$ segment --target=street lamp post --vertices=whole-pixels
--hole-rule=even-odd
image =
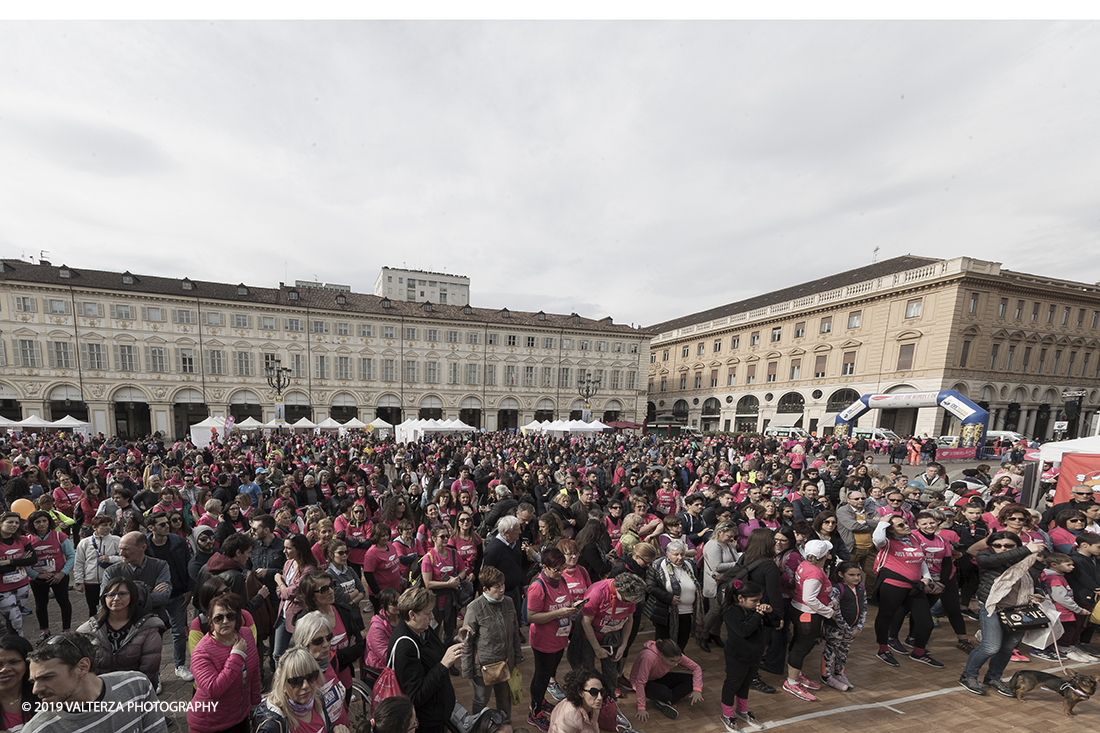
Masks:
[[[291,384],[291,368],[281,367],[281,361],[277,358],[272,365],[268,366],[265,371],[265,375],[269,385],[276,393],[275,401],[276,405],[276,412],[275,419],[276,423],[285,422],[285,408],[283,394],[283,390]]]
[[[590,414],[591,406],[590,401],[598,392],[601,386],[601,381],[598,377],[593,379],[590,372],[585,370],[578,376],[577,387],[579,396],[584,400],[582,409]]]

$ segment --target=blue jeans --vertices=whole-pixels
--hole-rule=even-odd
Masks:
[[[963,673],[963,677],[977,677],[983,665],[989,660],[989,667],[985,679],[1000,680],[1014,650],[1018,646],[1024,635],[1024,631],[1009,631],[1003,627],[996,613],[992,616],[987,615],[984,603],[980,603],[978,613],[982,638],[980,644],[969,655]]]
[[[189,632],[187,607],[183,602],[185,597],[181,595],[169,601],[164,608],[169,619],[173,643],[173,650],[174,666],[186,668],[187,652],[187,644]]]
[[[285,619],[281,613],[275,629],[273,651],[272,655],[276,665],[283,654],[289,645],[291,637],[291,633],[286,630]]]

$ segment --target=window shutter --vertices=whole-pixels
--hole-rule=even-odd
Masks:
[[[205,369],[206,373],[212,373],[211,368],[211,353],[209,349],[203,351],[203,357]]]
[[[24,312],[24,303],[23,299],[19,297],[13,296],[14,308],[15,312]]]
[[[141,309],[141,317],[142,321],[147,322],[149,321],[148,312],[148,308],[145,306],[141,306],[140,311]]]
[[[151,352],[150,347],[146,345],[143,347],[144,351],[145,362],[150,371],[153,363],[151,357]]]
[[[56,368],[56,353],[55,348],[52,342],[47,342],[47,350],[48,366],[52,368]]]
[[[80,356],[79,356],[82,369],[86,370],[90,368],[89,364],[88,345],[81,343],[80,346]]]
[[[14,355],[13,365],[18,367],[23,365],[22,362],[22,356],[20,348],[17,340],[13,338],[13,357]]]
[[[104,316],[104,309],[102,304],[101,303],[97,303],[96,305],[97,309],[97,313],[99,318],[103,318]]]
[[[173,309],[172,311],[172,315],[173,323],[178,324],[179,322],[179,310],[177,309]]]
[[[117,310],[115,304],[111,304],[110,307],[110,315],[111,319],[116,319],[117,317]]]
[[[114,360],[113,364],[116,370],[120,370],[121,366],[119,349],[118,345],[112,345],[113,356]]]

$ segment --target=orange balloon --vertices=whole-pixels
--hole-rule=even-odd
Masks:
[[[11,510],[17,513],[25,520],[35,511],[35,506],[29,499],[22,498],[13,502],[11,506]]]

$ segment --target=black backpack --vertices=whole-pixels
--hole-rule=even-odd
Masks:
[[[771,558],[761,558],[746,567],[739,558],[734,567],[724,573],[718,581],[717,586],[717,601],[720,606],[724,606],[727,593],[732,586],[733,581],[737,580],[743,583],[748,581],[751,574],[755,569],[768,562],[772,562]]]

